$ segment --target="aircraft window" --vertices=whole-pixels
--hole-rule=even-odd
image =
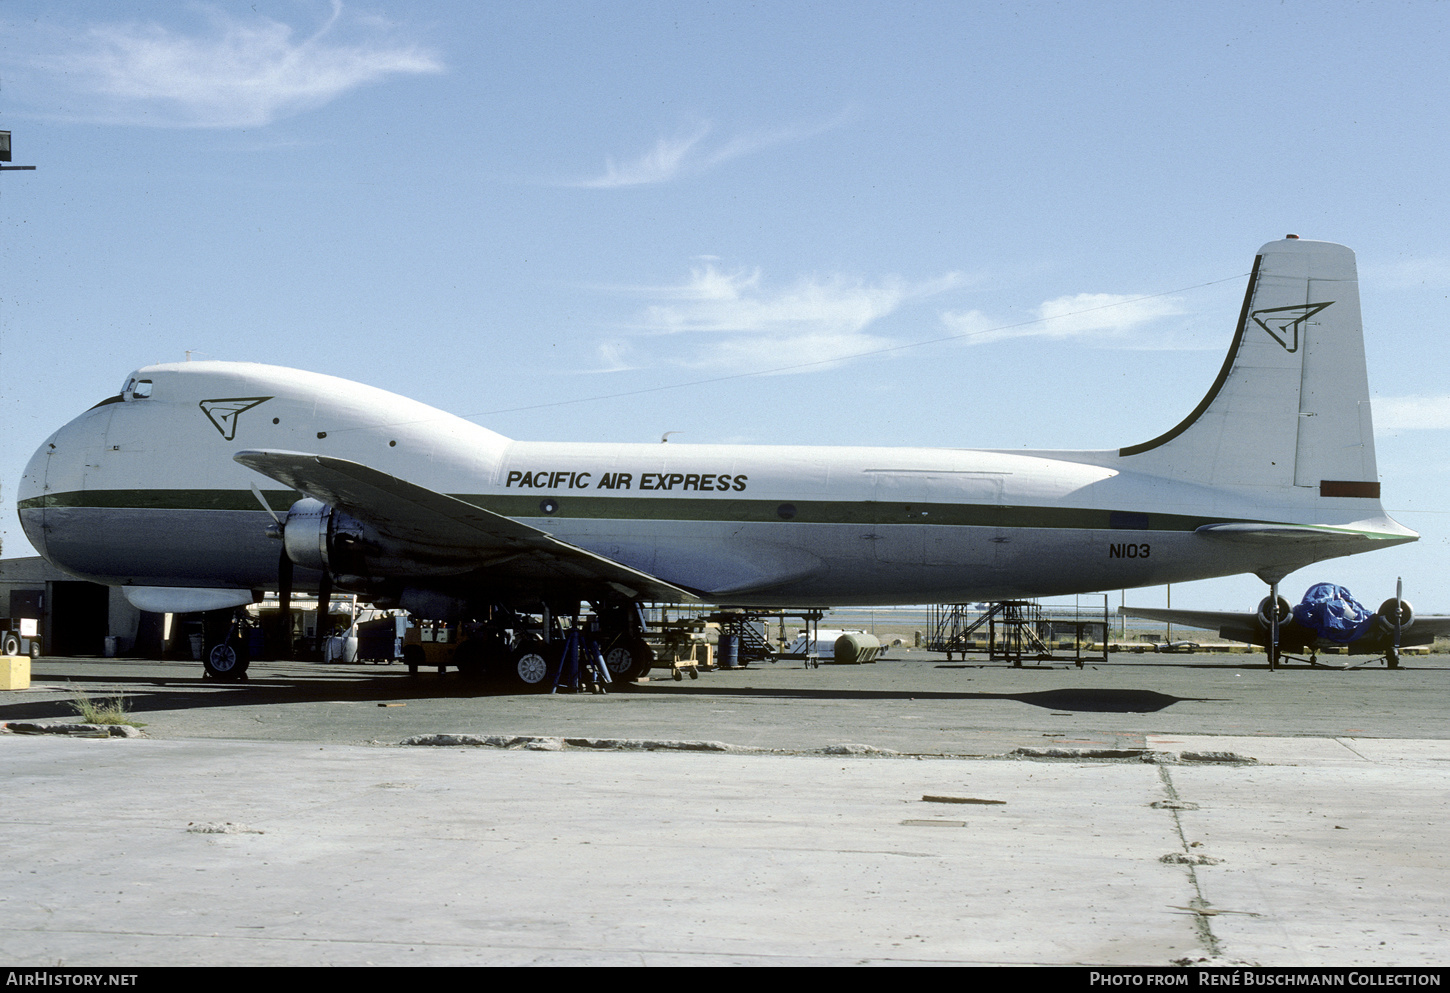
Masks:
[[[118,398],[125,401],[148,398],[152,395],[153,383],[149,380],[139,380],[132,376],[126,382]]]

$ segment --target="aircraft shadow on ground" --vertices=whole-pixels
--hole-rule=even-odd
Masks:
[[[321,667],[312,667],[303,675],[266,675],[240,682],[224,683],[178,673],[173,679],[148,675],[72,675],[59,679],[40,678],[32,681],[72,695],[61,699],[29,701],[0,705],[0,721],[79,719],[74,702],[78,693],[83,693],[96,703],[105,704],[121,694],[127,713],[138,716],[153,712],[211,709],[220,707],[339,702],[379,702],[511,695],[512,689],[492,680],[462,679],[453,674],[442,680],[426,674],[416,678],[397,673],[360,676],[354,672],[329,672]]]
[[[687,693],[694,695],[766,697],[825,701],[842,700],[970,701],[1010,700],[1050,710],[1102,713],[1148,713],[1160,711],[1178,702],[1213,702],[1213,698],[1183,698],[1148,690],[1100,688],[1063,689],[1014,693],[829,689],[769,688],[720,688],[691,686],[683,688],[665,688],[664,692]],[[635,690],[651,691],[646,686]]]
[[[106,702],[121,693],[127,712],[140,717],[152,712],[196,710],[223,707],[335,702],[382,702],[450,698],[487,698],[526,695],[500,680],[465,678],[452,673],[441,677],[426,673],[414,678],[398,673],[359,675],[356,671],[334,672],[309,667],[300,675],[270,674],[239,683],[218,683],[181,675],[173,679],[144,675],[73,675],[61,680],[42,680],[57,689],[83,692],[95,702]],[[949,702],[1009,700],[1049,710],[1089,713],[1154,713],[1183,701],[1212,702],[1209,698],[1183,698],[1150,690],[1102,688],[1067,688],[1013,693],[825,688],[731,686],[714,680],[681,684],[664,681],[615,685],[610,692],[622,695],[750,698],[813,701],[887,700]],[[72,697],[29,701],[0,705],[0,721],[78,719]]]

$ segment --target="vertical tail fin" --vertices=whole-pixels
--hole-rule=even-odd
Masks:
[[[1290,238],[1263,245],[1255,261],[1232,346],[1216,381],[1195,410],[1175,428],[1148,442],[1119,450],[1135,470],[1222,487],[1279,489],[1287,497],[1379,497],[1355,257],[1351,250],[1336,244]]]

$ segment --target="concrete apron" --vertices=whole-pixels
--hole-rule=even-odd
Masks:
[[[12,965],[853,964],[857,963],[1076,964],[1442,965],[1450,942],[1450,741],[1150,737],[1149,746],[1170,752],[1239,752],[1259,764],[1156,764],[1139,761],[940,759],[479,748],[327,746],[227,741],[82,740],[2,735],[0,959]]]

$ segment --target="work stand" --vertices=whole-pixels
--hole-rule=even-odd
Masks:
[[[556,693],[563,689],[578,693],[587,691],[599,694],[607,693],[607,686],[612,680],[597,642],[589,633],[581,630],[577,617],[564,642],[559,667],[550,693]]]

